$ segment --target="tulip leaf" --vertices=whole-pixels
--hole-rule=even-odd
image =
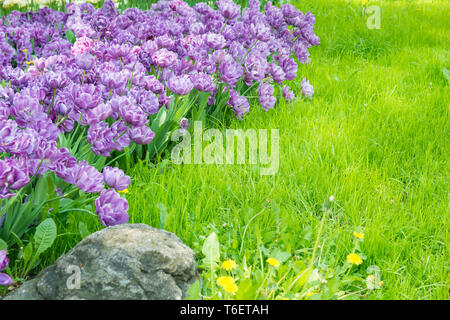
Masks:
[[[201,286],[199,280],[196,280],[189,288],[186,292],[187,297],[186,300],[200,300],[201,298]]]
[[[0,250],[6,250],[7,248],[7,243],[1,239],[0,240]]]
[[[203,260],[204,264],[210,268],[211,272],[216,269],[216,267],[220,258],[220,246],[216,232],[212,232],[207,238],[204,243],[202,249],[202,253],[203,253],[205,257]]]
[[[74,44],[76,40],[76,35],[70,30],[66,30],[65,34],[66,38],[70,43]]]
[[[34,236],[35,258],[39,257],[46,250],[51,247],[56,238],[57,232],[57,228],[55,223],[52,218],[47,218],[36,228],[36,232]]]

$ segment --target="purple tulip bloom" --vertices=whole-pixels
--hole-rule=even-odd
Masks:
[[[252,36],[253,37],[260,41],[265,42],[269,40],[271,36],[271,32],[270,27],[263,23],[259,22],[255,24],[252,23],[250,26],[249,31]]]
[[[135,101],[122,105],[121,105],[119,109],[119,112],[124,121],[133,126],[142,126],[148,123],[148,117],[147,115],[140,107],[135,104]]]
[[[87,134],[87,139],[91,146],[92,150],[95,154],[104,156],[109,157],[111,152],[114,150],[114,140],[115,136],[113,130],[109,128],[108,124],[104,122],[100,122],[93,125],[89,127]]]
[[[94,65],[96,60],[95,56],[92,55],[88,53],[83,53],[76,56],[75,60],[78,67],[83,70],[88,70],[92,69]]]
[[[72,87],[72,95],[74,103],[81,109],[85,110],[90,109],[97,107],[101,103],[102,97],[101,93],[100,88],[92,84],[85,84],[81,85]]]
[[[142,126],[140,127],[134,127],[130,129],[130,136],[131,140],[137,144],[141,144],[143,145],[147,144],[151,142],[155,136],[155,133],[147,126]]]
[[[0,253],[0,271],[1,271],[5,270],[9,263],[10,262],[6,254],[6,250],[1,250]]]
[[[160,93],[164,92],[164,85],[158,80],[157,80],[155,76],[152,75],[147,77],[146,86],[146,88],[156,94],[160,94]]]
[[[190,126],[189,122],[187,118],[182,118],[179,124],[179,130],[180,134],[184,135],[186,133],[186,129],[190,127]]]
[[[283,96],[287,102],[288,102],[292,101],[295,97],[295,95],[291,89],[291,88],[286,85],[284,85],[282,89]]]
[[[0,285],[7,286],[11,285],[13,282],[10,276],[6,274],[2,273],[0,273]]]
[[[274,96],[274,87],[267,83],[261,83],[258,89],[259,100],[263,109],[267,111],[275,106],[276,100]]]
[[[209,75],[205,73],[200,72],[193,75],[190,78],[195,88],[199,91],[205,92],[209,92],[211,93],[216,91],[217,87],[215,83],[213,78]]]
[[[100,196],[95,200],[95,204],[97,213],[102,224],[109,227],[110,226],[127,223],[129,219],[128,210],[128,204],[127,200],[123,198],[113,189],[109,189],[101,192]]]
[[[185,76],[173,76],[166,82],[167,86],[174,94],[181,95],[185,95],[189,93],[193,90],[194,86],[188,76],[184,75]]]
[[[239,79],[240,78],[244,75],[242,66],[235,61],[231,59],[227,59],[227,61],[223,62],[220,66],[220,72],[222,80],[226,83],[232,87],[235,87]]]
[[[230,92],[230,99],[228,103],[230,105],[234,112],[236,117],[240,119],[249,112],[250,106],[248,101],[246,97],[244,96],[240,96],[235,90],[231,89]]]
[[[105,167],[103,171],[104,182],[110,187],[116,189],[114,190],[121,191],[127,189],[131,182],[129,175],[128,177],[120,168]]]
[[[278,65],[274,62],[271,62],[269,66],[269,71],[273,78],[276,83],[280,84],[286,79],[286,75],[283,69]]]
[[[159,67],[168,67],[174,65],[177,59],[177,54],[164,48],[158,50],[152,55],[152,59],[155,65]]]
[[[9,260],[7,256],[6,255],[6,250],[1,250],[0,253],[0,271],[1,271],[5,270],[9,263]],[[11,285],[12,284],[12,280],[9,275],[0,272],[0,285],[7,286]]]
[[[211,33],[212,32],[205,34],[204,39],[207,45],[211,48],[216,50],[224,48],[226,44],[226,41],[224,37],[221,34]]]
[[[152,92],[143,90],[144,91],[139,92],[138,96],[136,97],[136,101],[143,111],[149,114],[156,114],[159,110],[159,101],[157,96]]]
[[[305,97],[308,97],[311,101],[314,93],[314,90],[312,86],[306,78],[305,77],[302,81],[301,85],[302,93]]]
[[[239,16],[240,12],[240,6],[236,4],[231,0],[219,0],[218,2],[217,0],[217,5],[221,14],[226,18],[229,19],[234,19]]]
[[[63,88],[65,86],[69,83],[69,80],[65,74],[61,72],[53,72],[51,71],[45,74],[45,82],[48,88],[52,90]]]
[[[91,166],[85,161],[80,161],[80,163],[72,169],[72,175],[71,179],[75,185],[83,191],[87,193],[96,193],[100,192],[104,190],[104,186],[103,175],[95,168]]]

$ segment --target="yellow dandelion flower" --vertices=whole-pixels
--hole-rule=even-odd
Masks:
[[[319,291],[314,291],[314,290],[309,292],[304,296],[309,297],[315,294],[319,293]]]
[[[222,263],[222,268],[228,271],[235,269],[237,266],[236,262],[234,260],[228,259]]]
[[[363,264],[362,263],[363,261],[359,255],[354,253],[350,253],[352,254],[347,255],[347,261],[352,264],[357,265]]]
[[[224,289],[227,293],[234,294],[238,291],[238,288],[233,278],[229,276],[222,276],[217,279],[217,284]]]
[[[379,284],[380,288],[381,287],[384,285],[384,281],[380,281]]]
[[[128,194],[129,192],[129,190],[127,189],[123,189],[125,190],[118,191],[119,193]]]
[[[265,261],[270,265],[276,267],[280,266],[280,264],[278,260],[274,258],[269,258]]]
[[[355,231],[353,234],[355,237],[361,240],[364,238],[364,233],[359,233]]]

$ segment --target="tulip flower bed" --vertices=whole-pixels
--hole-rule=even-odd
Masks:
[[[171,133],[187,126],[189,120],[207,120],[231,113],[241,119],[249,112],[248,95],[256,93],[262,108],[266,111],[274,107],[281,96],[289,102],[295,96],[286,82],[297,78],[298,63],[307,63],[309,59],[308,49],[320,43],[314,32],[315,17],[310,13],[303,14],[290,4],[284,4],[279,8],[267,2],[262,13],[259,0],[251,0],[249,7],[244,9],[229,0],[217,1],[218,11],[201,2],[192,7],[180,0],[159,1],[146,12],[132,7],[119,13],[112,1],[107,1],[98,10],[91,4],[68,4],[64,13],[45,7],[35,12],[13,12],[3,17],[0,26],[0,166],[0,237],[5,245],[20,244],[23,237],[42,222],[47,229],[53,230],[50,214],[62,214],[74,210],[93,214],[89,208],[94,208],[102,224],[109,226],[128,222],[128,201],[119,194],[127,189],[131,181],[124,171],[135,161],[151,161],[161,156],[168,147]],[[314,90],[305,78],[302,82],[302,93],[311,99]],[[1,251],[1,267],[7,265],[6,255]],[[29,269],[37,258],[29,257]]]

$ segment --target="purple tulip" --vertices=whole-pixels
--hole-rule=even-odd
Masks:
[[[140,127],[134,127],[130,129],[130,137],[133,142],[144,145],[150,143],[153,139],[155,137],[155,133],[147,126],[142,126]]]
[[[286,85],[284,85],[282,89],[283,96],[287,102],[288,102],[292,101],[295,97],[295,95],[291,89],[291,88]]]
[[[235,61],[231,59],[228,59],[220,65],[220,74],[223,81],[232,87],[235,87],[239,79],[240,78],[244,75],[242,66]]]
[[[249,112],[250,106],[248,101],[246,97],[244,96],[240,96],[234,89],[230,89],[230,97],[229,104],[232,108],[237,118],[242,119],[243,116]]]
[[[174,94],[181,95],[185,95],[189,93],[193,90],[194,86],[189,77],[185,75],[186,76],[173,76],[166,82],[167,86]]]
[[[83,53],[78,55],[77,55],[75,59],[78,67],[83,70],[88,70],[92,69],[95,63],[96,59],[94,56],[88,53]]]
[[[148,77],[146,83],[146,88],[156,94],[160,94],[160,93],[164,92],[164,85],[158,80],[153,76],[152,75]]]
[[[211,93],[216,91],[217,87],[215,83],[213,78],[209,75],[205,73],[200,72],[193,75],[190,78],[195,88],[199,91],[205,92],[209,92]]]
[[[7,286],[11,285],[13,282],[10,276],[6,274],[2,273],[0,273],[0,285]]]
[[[80,161],[80,163],[72,169],[72,173],[71,181],[79,188],[83,191],[87,193],[96,193],[100,192],[104,190],[104,186],[103,175],[95,168],[91,166],[85,161]]]
[[[72,95],[74,103],[81,109],[85,110],[94,108],[98,106],[101,102],[101,93],[100,88],[92,84],[84,84],[77,86],[73,86],[72,91]]]
[[[263,42],[267,42],[270,38],[271,36],[271,32],[270,27],[264,24],[264,23],[259,22],[255,24],[252,23],[250,26],[249,31],[252,36],[258,40]]]
[[[69,80],[65,74],[61,72],[53,72],[51,71],[45,74],[45,82],[48,88],[52,90],[58,89],[62,88],[68,84]]]
[[[92,150],[95,154],[104,156],[109,157],[111,152],[114,150],[114,140],[115,136],[113,130],[109,127],[107,123],[103,122],[99,122],[89,127],[87,134],[87,139],[91,146]]]
[[[126,199],[120,197],[120,195],[113,189],[109,189],[101,192],[100,196],[95,200],[95,204],[98,216],[102,224],[109,227],[110,226],[127,223],[129,219],[128,210],[128,203]]]
[[[0,271],[1,271],[5,270],[9,263],[10,262],[6,254],[6,250],[0,250]]]
[[[125,174],[121,169],[109,167],[105,167],[103,171],[103,175],[104,181],[109,187],[113,188],[118,191],[121,191],[127,189],[131,182],[130,177],[126,175]]]
[[[11,285],[12,284],[12,280],[10,276],[4,273],[1,273],[1,271],[5,270],[9,263],[10,262],[7,256],[6,255],[6,250],[1,250],[0,253],[0,285],[7,286]],[[1,222],[0,225],[1,227]]]
[[[226,40],[225,40],[224,36],[220,35],[221,34],[211,33],[212,32],[205,34],[204,39],[207,45],[211,48],[216,50],[224,48],[226,44]]]
[[[186,133],[186,129],[190,127],[190,126],[189,122],[187,118],[182,118],[179,124],[179,130],[180,134],[184,135]]]
[[[129,124],[133,126],[142,126],[148,123],[148,117],[146,113],[138,106],[134,103],[134,102],[129,104],[123,105],[120,107],[119,112],[122,118]]]
[[[267,111],[275,106],[276,100],[274,96],[274,87],[267,83],[261,83],[258,89],[259,100],[263,109]]]
[[[152,59],[155,65],[159,67],[167,67],[171,66],[176,63],[177,58],[177,54],[164,48],[158,50],[152,55]]]
[[[274,62],[271,62],[269,66],[269,71],[273,78],[276,83],[280,84],[286,79],[286,75],[282,68]]]
[[[302,93],[305,97],[308,97],[311,101],[314,93],[314,90],[312,86],[306,78],[305,77],[302,81],[301,85]]]
[[[234,19],[239,16],[240,12],[240,6],[234,3],[233,1],[229,0],[219,0],[218,2],[217,0],[217,5],[221,14],[226,18],[229,19]]]

